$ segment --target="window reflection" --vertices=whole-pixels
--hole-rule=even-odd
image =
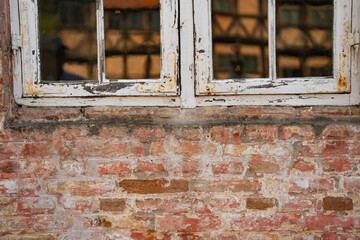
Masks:
[[[107,79],[135,79],[160,78],[160,67],[161,63],[160,56],[160,4],[159,0],[151,0],[145,1],[135,0],[131,1],[125,0],[104,0],[105,27],[105,71]]]
[[[269,77],[268,48],[268,25],[267,0],[212,0],[212,25],[213,57],[214,75],[215,79],[257,78]]]
[[[300,1],[296,0],[278,0],[276,5],[277,23],[276,43],[277,51],[277,73],[278,77],[299,77],[322,76],[332,76],[333,72],[332,64],[333,32],[333,1],[329,0],[325,0],[321,1],[315,0]]]
[[[70,0],[39,0],[40,57],[41,59],[41,82],[64,81],[66,82],[71,81],[97,80],[97,50],[96,27],[96,0],[80,0],[76,1]]]

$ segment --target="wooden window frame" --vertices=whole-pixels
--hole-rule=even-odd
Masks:
[[[161,0],[161,12],[162,66],[160,79],[118,80],[114,82],[105,78],[102,46],[104,37],[103,14],[102,1],[98,0],[97,13],[98,32],[98,52],[99,72],[99,83],[95,84],[86,83],[82,84],[41,84],[39,80],[39,65],[37,29],[37,0],[9,0],[10,6],[12,44],[14,56],[13,61],[14,95],[16,103],[28,106],[162,106],[189,108],[199,106],[228,105],[289,105],[294,106],[317,105],[356,105],[360,103],[359,50],[359,35],[360,17],[358,13],[360,9],[360,0],[334,0],[335,7],[334,22],[334,78],[319,77],[313,78],[276,78],[275,0],[268,0],[269,26],[270,77],[261,79],[227,80],[214,80],[212,74],[211,14],[211,0]]]

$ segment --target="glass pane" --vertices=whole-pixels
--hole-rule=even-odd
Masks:
[[[305,77],[328,76],[333,76],[333,70],[332,62],[333,54],[333,12],[334,4],[332,0],[318,1],[279,0],[276,5],[277,23],[276,41],[277,61],[277,77]]]
[[[221,79],[261,78],[265,78],[269,77],[268,45],[268,23],[267,0],[212,0],[212,27],[213,59],[214,79]]]
[[[105,70],[106,78],[114,80],[119,79],[139,79],[160,78],[160,68],[161,64],[160,51],[160,4],[159,0],[138,1],[118,0],[104,0],[105,34]]]
[[[38,0],[39,4],[39,19],[40,41],[41,75],[41,82],[67,82],[71,81],[76,82],[88,80],[97,81],[97,45],[96,22],[96,0]]]

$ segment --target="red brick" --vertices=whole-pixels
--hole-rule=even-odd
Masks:
[[[48,157],[52,155],[50,149],[51,145],[50,145],[46,143],[26,143],[22,151],[22,156],[24,159],[39,158],[43,158]]]
[[[302,229],[303,225],[302,218],[302,214],[294,214],[286,213],[288,214],[279,213],[274,214],[264,215],[251,215],[245,214],[238,217],[234,217],[230,224],[232,230],[239,231],[280,231],[278,230],[294,231],[298,229]]]
[[[9,144],[7,144],[1,143],[0,146],[0,160],[10,159],[14,154],[16,152],[15,148],[16,147]]]
[[[322,148],[322,154],[323,156],[327,156],[329,157],[341,155],[348,154],[350,153],[349,147],[349,143],[348,143],[344,141],[334,141],[324,144],[324,146]]]
[[[351,153],[352,155],[356,155],[359,156],[360,154],[360,142],[358,141],[357,141],[353,143],[351,147]],[[360,137],[360,132],[359,135]]]
[[[279,172],[280,168],[279,165],[274,163],[260,160],[256,157],[255,158],[253,157],[249,164],[249,171],[253,173],[275,173]]]
[[[325,240],[346,240],[353,239],[354,236],[353,233],[349,233],[335,232],[325,232],[320,236]],[[358,240],[358,238],[354,238],[357,240]]]
[[[345,197],[325,197],[323,200],[323,206],[324,210],[344,211],[354,210],[353,209],[353,202],[351,198]]]
[[[259,197],[257,198],[251,197],[253,198],[247,198],[246,201],[246,208],[249,209],[264,210],[278,206],[278,200],[274,198],[263,198]]]
[[[189,199],[176,199],[172,198],[168,199],[152,198],[149,198],[145,199],[137,199],[135,203],[136,203],[136,209],[141,212],[161,212],[177,214],[190,212],[189,211],[191,210],[192,204]]]
[[[110,162],[112,163],[107,163],[99,165],[98,172],[102,175],[117,175],[121,177],[122,177],[131,173],[130,165],[129,163],[119,162]]]
[[[311,230],[337,230],[341,229],[346,230],[355,228],[354,227],[354,219],[355,218],[342,215],[335,215],[331,214],[327,215],[322,213],[318,213],[315,215],[311,215],[305,216],[305,225],[306,229]]]
[[[76,197],[65,197],[61,200],[63,201],[62,204],[64,208],[64,209],[72,211],[75,210],[75,211],[79,211],[82,213],[89,213],[92,211],[93,199],[92,197],[86,198],[81,198],[74,196]]]
[[[190,217],[183,215],[168,215],[159,217],[156,223],[156,227],[159,231],[168,232],[176,231],[177,232],[199,232],[203,231],[216,230],[220,228],[222,224],[220,218],[213,215],[207,215],[199,214],[195,217]]]
[[[303,159],[299,159],[293,163],[291,167],[291,170],[294,170],[302,172],[314,172],[316,168],[315,164],[311,161],[307,161]]]
[[[174,131],[176,138],[181,139],[179,140],[196,141],[200,140],[201,136],[201,132],[200,129],[194,128],[178,128],[174,130]]]
[[[119,212],[123,212],[124,211],[126,206],[126,202],[125,199],[113,199],[103,198],[101,199],[100,200],[100,210],[105,211]]]
[[[303,197],[296,197],[292,198],[288,198],[282,201],[282,202],[280,205],[280,211],[283,212],[301,212],[310,210],[315,209],[316,203],[315,199],[311,198]]]
[[[182,142],[180,146],[176,150],[176,154],[188,156],[195,156],[200,154],[201,153],[201,149],[199,143],[197,142]]]
[[[211,208],[219,211],[226,212],[238,212],[246,210],[242,203],[241,199],[240,199],[236,197],[224,196],[221,196],[217,197],[213,197],[209,199],[209,204]]]
[[[308,141],[311,140],[315,138],[315,134],[311,125],[293,125],[291,126],[285,126],[281,128],[281,138],[285,140],[293,139],[298,140],[304,140]]]
[[[353,168],[351,160],[346,158],[332,158],[328,159],[325,159],[322,163],[323,171],[326,172],[345,172],[352,171]]]
[[[163,138],[165,135],[165,131],[164,129],[160,127],[150,126],[144,126],[146,127],[140,126],[142,127],[136,127],[134,130],[134,134],[141,142],[145,142],[157,140]]]
[[[322,136],[323,139],[332,140],[345,140],[354,139],[354,138],[356,135],[356,133],[353,127],[352,126],[340,125],[329,125],[331,126],[327,126],[323,131]]]
[[[266,140],[276,140],[278,137],[278,127],[276,126],[266,126],[256,125],[252,125],[250,126],[246,126],[246,135],[249,139],[253,140],[257,140],[261,141]]]
[[[188,182],[185,180],[171,180],[170,182],[166,180],[162,179],[152,180],[132,180],[128,179],[130,180],[123,180],[119,183],[119,187],[123,189],[123,191],[128,193],[147,194],[164,193],[168,193],[187,192],[189,189]]]
[[[16,161],[12,160],[14,161],[0,161],[0,179],[3,179],[15,177],[20,177],[20,163]]]
[[[213,142],[214,141],[222,143],[233,143],[240,142],[241,140],[242,128],[240,127],[233,127],[215,126],[217,127],[212,127],[210,130],[210,138]]]
[[[149,154],[152,156],[162,156],[164,153],[164,143],[162,142],[151,142],[150,145],[149,150]]]
[[[334,189],[335,185],[335,183],[333,179],[297,179],[299,180],[294,180],[290,182],[291,186],[289,190],[289,193],[301,193],[305,194],[312,193],[325,193]]]
[[[229,162],[225,162],[227,163],[219,162],[212,164],[212,170],[213,174],[217,175],[220,174],[241,174],[243,171],[243,167],[241,162],[236,162],[233,161]]]
[[[146,161],[138,161],[136,170],[134,171],[137,173],[158,173],[165,172],[165,168],[163,164],[161,163],[157,163]]]
[[[156,231],[148,230],[150,231],[142,232],[132,232],[131,235],[131,239],[136,240],[171,240],[171,235],[167,234],[161,234],[154,232]]]
[[[225,191],[234,192],[244,192],[255,193],[261,190],[261,183],[257,180],[246,180],[220,181],[222,180],[216,181],[211,181],[197,180],[193,182],[193,188],[192,186],[193,191],[198,192],[227,192]]]
[[[186,160],[181,162],[181,169],[180,169],[176,171],[181,173],[181,175],[192,175],[200,173],[199,164],[199,162],[198,161],[190,160]]]
[[[358,192],[360,188],[360,178],[348,178],[344,180],[344,187],[347,191],[352,192]]]
[[[53,214],[55,210],[56,206],[56,200],[54,197],[44,196],[40,196],[42,197],[23,198],[19,198],[18,200],[17,209],[17,213],[25,215],[28,214],[32,215],[39,214]]]
[[[48,186],[48,191],[51,193],[67,193],[73,196],[86,197],[90,196],[94,196],[107,193],[113,191],[114,191],[114,187],[112,183],[105,182],[89,181],[73,181],[71,182],[66,183],[58,182],[60,183],[53,182],[49,183]]]
[[[240,143],[242,144],[237,144],[235,145],[231,144],[225,145],[224,150],[224,155],[228,156],[232,156],[241,157],[245,155],[256,155],[285,157],[290,156],[291,152],[292,153],[290,148],[284,144],[261,143],[257,144],[249,143]]]

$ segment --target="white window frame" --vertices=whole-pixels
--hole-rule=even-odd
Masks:
[[[178,93],[178,61],[179,57],[178,28],[178,0],[160,0],[161,30],[161,57],[162,61],[160,75],[160,79],[138,79],[134,80],[124,79],[112,80],[106,79],[105,73],[104,18],[103,0],[96,0],[97,41],[98,55],[98,83],[81,83],[77,84],[61,83],[41,83],[40,78],[39,35],[38,18],[38,0],[10,0],[12,36],[15,53],[15,73],[14,80],[15,99],[20,103],[39,102],[38,98],[49,99],[53,102],[60,101],[64,102],[64,98],[77,98],[125,96],[176,96]],[[167,105],[169,101],[162,100],[163,104]],[[77,105],[75,100],[73,104]]]
[[[171,106],[187,108],[199,106],[227,105],[289,105],[293,106],[314,105],[355,105],[360,103],[359,50],[360,0],[334,0],[335,7],[334,22],[334,78],[276,78],[275,43],[275,0],[269,0],[269,27],[270,77],[266,79],[225,80],[213,80],[212,71],[211,17],[210,0],[161,0],[162,50],[162,78],[153,80],[118,80],[119,91],[103,91],[97,90],[111,83],[103,76],[99,76],[102,81],[98,84],[82,84],[78,85],[58,84],[39,84],[39,61],[38,52],[32,54],[33,50],[37,51],[37,26],[30,23],[36,23],[37,15],[37,0],[9,0],[11,13],[11,26],[14,55],[14,95],[17,103],[32,106],[90,106],[119,105],[130,106]],[[99,28],[103,30],[103,12],[99,10],[97,14]],[[101,46],[104,35],[102,30],[98,37],[98,45]],[[102,58],[104,53],[100,52],[98,58]],[[100,68],[104,69],[104,64],[99,64]]]

